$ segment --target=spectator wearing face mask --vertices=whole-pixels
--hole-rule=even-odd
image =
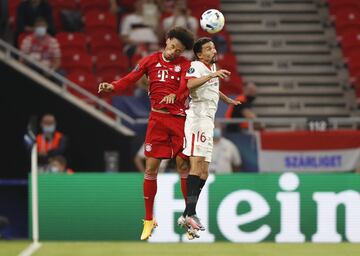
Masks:
[[[244,93],[238,96],[236,100],[240,101],[242,104],[234,106],[235,105],[230,105],[225,114],[226,118],[242,118],[253,119],[258,118],[253,110],[253,101],[255,100],[257,93],[257,88],[255,83],[250,82],[246,84],[244,89]],[[239,124],[232,124],[228,125],[227,130],[230,132],[236,132],[244,130],[247,130],[249,126],[248,122],[243,122]],[[254,129],[261,129],[261,125],[256,123],[254,125]]]
[[[66,158],[60,155],[52,157],[49,160],[49,164],[47,170],[48,172],[55,173],[60,173],[73,174],[74,172],[73,170],[67,167],[67,162]]]
[[[41,123],[41,127],[42,133],[38,134],[36,137],[38,156],[38,160],[39,166],[46,168],[51,157],[59,156],[64,154],[66,147],[66,137],[60,132],[56,130],[56,121],[54,115],[50,114],[47,114],[42,117]]]
[[[227,139],[222,136],[222,131],[221,126],[217,125],[214,129],[213,142],[213,147],[212,160],[209,166],[209,172],[214,173],[226,173],[239,172],[241,164],[242,163],[240,154],[237,148],[234,143]]]
[[[42,0],[25,0],[20,3],[17,9],[16,20],[16,39],[21,33],[25,32],[30,33],[34,32],[36,20],[40,17],[44,19],[48,25],[47,27],[48,31],[51,35],[55,35],[55,30],[52,13],[52,9],[50,4],[46,1]]]
[[[58,40],[47,33],[47,21],[43,18],[40,17],[35,20],[34,32],[25,37],[21,44],[20,50],[24,53],[30,56],[33,60],[38,62],[42,65],[55,71],[58,71],[61,64],[61,53],[59,45]]]

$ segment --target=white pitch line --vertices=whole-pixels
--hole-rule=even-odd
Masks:
[[[37,250],[42,246],[42,244],[38,242],[34,242],[32,243],[17,256],[30,256]]]

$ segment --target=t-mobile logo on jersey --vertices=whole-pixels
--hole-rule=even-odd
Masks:
[[[158,73],[158,78],[160,78],[160,81],[165,81],[165,78],[168,78],[168,70],[159,70]]]

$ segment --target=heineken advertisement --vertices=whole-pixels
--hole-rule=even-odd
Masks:
[[[228,175],[211,175],[201,193],[197,209],[198,215],[207,228],[195,242],[204,242],[227,241],[245,243],[268,241],[301,243],[306,241],[339,243],[343,241],[360,242],[360,174],[297,174],[291,173],[277,174],[271,173]],[[144,212],[142,193],[143,175],[138,173],[116,174],[90,174],[81,173],[71,175],[39,174],[39,206],[40,240],[139,240]],[[160,174],[158,178],[158,189],[154,212],[159,225],[149,242],[188,242],[182,230],[175,224],[184,207],[178,174]]]

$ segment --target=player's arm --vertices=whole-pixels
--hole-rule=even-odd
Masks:
[[[234,100],[228,97],[220,91],[219,90],[219,95],[221,100],[226,103],[230,105],[230,104],[237,105],[241,104],[241,102],[236,100]]]
[[[98,91],[98,93],[107,92],[112,92],[114,91],[120,93],[135,85],[136,82],[147,72],[147,68],[148,58],[145,58],[140,61],[130,73],[121,79],[110,83],[104,82],[99,84]]]
[[[227,70],[221,69],[209,75],[200,77],[198,78],[189,78],[187,84],[188,89],[191,90],[196,89],[205,83],[214,78],[218,77],[222,79],[223,79],[231,75],[231,72]]]

